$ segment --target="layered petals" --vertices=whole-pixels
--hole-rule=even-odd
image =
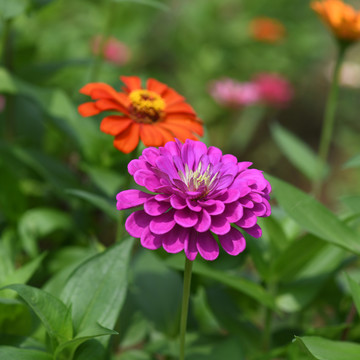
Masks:
[[[219,243],[229,255],[237,255],[245,249],[246,243],[242,230],[254,238],[261,237],[261,229],[257,223],[258,217],[270,216],[271,211],[269,200],[270,185],[259,170],[249,169],[250,163],[245,162],[239,163],[233,155],[224,155],[216,148],[207,148],[205,144],[197,141],[187,140],[184,145],[178,141],[167,143],[165,147],[145,149],[139,158],[131,161],[128,168],[136,183],[152,192],[152,194],[138,190],[126,190],[117,195],[117,205],[119,210],[143,205],[144,210],[137,211],[130,215],[126,222],[126,228],[130,235],[139,238],[142,245],[149,249],[157,249],[162,246],[169,254],[184,251],[188,259],[193,261],[199,253],[205,260],[214,260],[219,256]]]
[[[154,79],[148,79],[144,89],[138,76],[121,76],[120,78],[125,85],[122,92],[117,91],[106,83],[90,83],[84,86],[80,91],[84,95],[90,96],[93,102],[87,102],[78,106],[78,111],[82,116],[87,117],[109,111],[113,113],[103,118],[100,126],[100,130],[115,137],[114,146],[122,152],[129,153],[133,151],[141,140],[145,146],[163,146],[168,142],[177,138],[184,142],[188,139],[198,140],[197,136],[203,136],[202,121],[198,118],[193,108],[175,91],[164,84]]]

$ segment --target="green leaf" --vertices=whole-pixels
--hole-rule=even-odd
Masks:
[[[67,193],[83,199],[87,201],[98,208],[103,211],[111,218],[115,220],[118,220],[119,214],[116,208],[116,202],[114,197],[114,204],[112,205],[107,199],[96,194],[91,193],[83,190],[71,189],[69,189],[65,191]]]
[[[236,275],[226,273],[222,271],[217,270],[210,266],[200,261],[196,261],[193,265],[193,273],[198,274],[211,279],[217,281],[245,294],[251,297],[256,300],[260,303],[274,310],[276,309],[275,301],[273,297],[265,291],[263,287],[259,285],[244,278],[240,277]],[[168,258],[166,262],[168,265],[180,270],[183,270],[184,266],[182,256],[173,256],[170,258]]]
[[[271,132],[273,137],[275,141],[289,161],[303,174],[310,180],[315,179],[318,175],[318,170],[321,163],[311,148],[300,139],[290,132],[278,124],[276,124],[271,127]],[[328,171],[327,166],[324,171],[324,176]]]
[[[69,341],[65,342],[58,346],[55,352],[54,357],[56,359],[60,358],[61,359],[72,359],[75,352],[78,347],[87,340],[102,336],[109,335],[115,335],[119,334],[116,331],[105,328],[98,324],[93,327],[88,328],[77,334],[75,338]]]
[[[346,275],[346,276],[351,293],[358,313],[360,316],[360,285],[351,277],[347,274]]]
[[[0,359],[8,360],[53,360],[53,356],[49,354],[41,351],[26,349],[22,349],[14,347],[6,346],[0,346]]]
[[[128,277],[127,275],[128,263],[133,242],[132,238],[125,241],[114,245],[104,252],[93,257],[86,261],[77,268],[71,276],[64,289],[61,297],[65,303],[72,307],[74,328],[77,335],[81,332],[89,328],[93,328],[98,323],[107,328],[113,328],[115,324],[124,301],[127,290]]]
[[[297,343],[298,342],[314,359],[321,360],[359,360],[360,356],[360,345],[355,343],[339,341],[334,341],[328,340],[324,338],[318,337],[295,337]]]
[[[113,360],[151,360],[151,355],[142,350],[138,350],[134,349],[135,350],[130,349],[121,353],[121,354],[114,357]]]
[[[265,176],[270,182],[272,187],[273,195],[284,210],[291,217],[306,230],[328,242],[341,247],[353,253],[360,254],[360,235],[341,221],[330,211],[324,206],[313,198],[291,185],[270,175]]]
[[[345,204],[347,208],[349,208],[352,213],[355,214],[360,214],[360,195],[352,195],[350,196],[345,196],[341,197],[341,201]]]
[[[46,253],[41,254],[41,255],[29,262],[17,269],[13,272],[9,274],[8,275],[3,282],[0,283],[0,287],[4,287],[4,286],[16,283],[17,284],[24,284],[28,281],[38,268],[46,255]],[[4,297],[5,293],[7,298],[12,296],[13,292],[11,292],[11,295],[7,296],[7,293],[4,291],[1,296]]]
[[[343,167],[345,169],[351,168],[360,167],[360,154],[357,154],[346,162]]]
[[[10,0],[12,1],[6,0],[0,0],[0,18],[2,18],[6,20],[9,19],[13,18],[23,13],[26,9],[28,5],[28,0]]]
[[[10,289],[16,291],[18,294],[28,305],[40,319],[47,331],[51,339],[56,343],[61,343],[72,339],[72,330],[71,311],[65,306],[63,302],[43,290],[25,285],[15,284],[13,285],[9,285],[1,289]]]

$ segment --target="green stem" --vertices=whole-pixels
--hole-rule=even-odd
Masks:
[[[316,176],[313,183],[313,193],[315,197],[319,197],[320,195],[323,183],[323,176],[325,165],[327,161],[329,150],[333,132],[338,95],[339,78],[341,66],[345,55],[348,44],[339,43],[337,59],[333,73],[332,83],[327,100],[326,105],[320,142],[318,154],[318,168]]]
[[[193,262],[186,257],[185,258],[185,263],[184,278],[183,291],[182,304],[180,324],[180,353],[179,360],[185,360],[185,339],[187,322],[189,301],[192,270],[192,266]]]
[[[274,314],[273,313],[272,309],[268,307],[265,307],[264,322],[264,328],[262,340],[263,345],[263,349],[266,353],[267,352],[269,351],[271,347],[272,323]],[[269,282],[267,285],[267,289],[270,295],[272,295],[275,299],[277,291],[277,286],[274,282]]]
[[[112,0],[108,0],[107,7],[107,12],[106,21],[105,25],[104,30],[101,36],[98,50],[98,54],[96,55],[92,66],[90,72],[90,82],[95,82],[98,80],[102,65],[103,61],[103,55],[106,43],[109,37],[115,16],[115,2]]]

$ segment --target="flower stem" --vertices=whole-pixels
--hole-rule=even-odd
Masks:
[[[183,291],[182,304],[180,324],[180,353],[179,360],[185,360],[185,339],[187,322],[189,301],[192,270],[192,266],[193,262],[186,257],[185,258],[185,265],[184,276]]]
[[[323,183],[323,176],[325,165],[327,161],[334,125],[336,106],[337,106],[338,92],[339,78],[341,66],[345,55],[348,44],[339,43],[337,57],[335,67],[333,73],[332,83],[327,100],[325,110],[323,123],[318,154],[318,166],[317,173],[314,180],[313,185],[313,193],[315,197],[319,197],[320,195]]]

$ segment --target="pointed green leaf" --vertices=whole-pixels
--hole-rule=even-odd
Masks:
[[[1,289],[10,289],[16,291],[18,294],[28,305],[40,319],[47,331],[50,337],[55,341],[59,343],[72,339],[72,327],[71,314],[70,310],[66,307],[62,301],[43,290],[25,285],[16,284],[12,285],[9,285]]]
[[[14,347],[6,346],[0,346],[0,359],[9,360],[53,360],[53,356],[49,354],[42,351],[33,350],[29,349],[23,349]]]
[[[320,164],[317,156],[309,146],[300,139],[290,132],[278,124],[274,124],[271,128],[272,135],[275,141],[282,151],[282,152],[295,167],[309,179],[311,180],[315,179],[318,175],[318,171]],[[326,168],[325,171],[329,171]]]
[[[360,316],[360,284],[358,283],[351,277],[347,274],[346,275],[346,276],[349,286],[354,302],[358,313]]]
[[[350,168],[359,167],[360,167],[360,154],[357,154],[346,162],[343,167],[346,169]]]
[[[61,297],[67,306],[72,306],[74,327],[77,335],[88,328],[94,327],[98,323],[110,329],[114,327],[118,316],[124,301],[127,290],[128,277],[127,272],[131,249],[133,243],[133,239],[128,239],[125,241],[114,245],[104,252],[89,259],[80,265],[74,272],[69,279],[62,293]]]
[[[247,295],[253,298],[263,305],[272,309],[276,309],[275,301],[273,297],[265,291],[265,289],[260,285],[256,283],[243,278],[236,275],[226,273],[222,271],[217,270],[210,266],[200,261],[196,261],[193,265],[193,272],[208,278],[215,280]],[[184,266],[182,256],[173,256],[170,258],[168,258],[166,262],[168,265],[180,270],[183,270]]]
[[[165,11],[169,11],[169,7],[165,4],[162,3],[158,1],[152,0],[114,0],[112,1],[120,3],[122,2],[126,2],[137,3],[149,6],[155,8]]]
[[[78,347],[87,340],[95,338],[100,336],[111,335],[115,335],[119,334],[116,331],[105,328],[98,324],[95,324],[95,326],[86,329],[77,334],[75,338],[60,345],[57,348],[54,355],[55,359],[72,359],[75,352]]]
[[[296,341],[297,342],[314,358],[312,359],[323,360],[360,360],[360,345],[355,343],[339,341],[334,341],[328,340],[324,338],[318,337],[295,337]]]
[[[341,247],[353,253],[360,254],[360,235],[341,221],[328,209],[309,195],[289,184],[270,175],[265,176],[270,181],[272,188],[272,193],[278,202],[288,215],[294,219],[298,224],[311,233],[333,244]]]
[[[91,193],[83,190],[71,189],[69,189],[65,191],[67,193],[83,199],[87,201],[98,208],[103,211],[111,218],[115,220],[118,220],[119,213],[118,212],[116,208],[116,206],[115,197],[113,206],[107,199],[96,194]]]

